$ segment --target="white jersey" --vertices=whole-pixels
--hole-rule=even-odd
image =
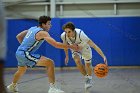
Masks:
[[[62,41],[70,45],[75,44],[79,44],[77,45],[82,47],[82,50],[77,52],[80,53],[83,59],[84,59],[88,60],[92,58],[92,52],[90,47],[87,42],[91,39],[80,29],[76,28],[75,31],[76,33],[74,38],[71,38],[67,37],[66,33],[64,31],[61,35],[61,39],[64,40]],[[72,54],[73,54],[78,51],[74,51],[71,49]],[[72,55],[73,57],[75,56],[73,55]]]
[[[90,40],[88,37],[81,29],[76,29],[78,28],[75,29],[76,33],[74,38],[71,38],[67,37],[65,32],[64,31],[61,35],[61,39],[64,40],[62,41],[71,45],[74,44],[78,44],[78,45],[83,47],[88,46],[90,46],[86,43]]]

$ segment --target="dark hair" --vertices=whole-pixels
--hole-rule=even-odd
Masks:
[[[46,21],[51,21],[51,18],[48,16],[40,16],[39,19],[39,24],[41,27],[43,23],[46,24],[48,22]]]
[[[64,24],[62,28],[64,30],[67,28],[71,29],[73,32],[75,29],[75,27],[73,23],[71,22],[67,22],[69,23]]]

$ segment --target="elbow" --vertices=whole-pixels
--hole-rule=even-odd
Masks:
[[[17,35],[16,37],[19,42],[20,40],[20,39]]]
[[[18,35],[16,37],[18,40]]]
[[[17,36],[16,37],[16,38],[19,42],[19,37]]]
[[[20,44],[22,41],[20,37],[18,36],[16,36],[17,39]]]
[[[16,36],[17,40],[21,40],[20,39],[19,35]]]

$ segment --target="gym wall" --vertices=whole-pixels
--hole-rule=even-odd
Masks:
[[[140,61],[139,57],[140,53],[140,17],[103,17],[93,18],[87,17],[89,18],[84,17],[86,18],[53,18],[52,21],[52,27],[50,30],[50,35],[57,41],[58,41],[62,42],[60,38],[61,33],[63,32],[62,27],[63,24],[70,21],[74,23],[76,27],[81,29],[99,46],[102,50],[106,56],[108,60],[108,64],[111,66],[140,66]],[[18,48],[19,44],[17,40],[16,39],[16,35],[20,32],[26,29],[28,29],[32,26],[38,25],[37,21],[28,19],[8,19],[7,22],[7,53],[5,67],[16,67],[17,65],[17,61],[15,55],[16,49]],[[64,57],[65,59],[64,51],[61,49],[57,49],[45,42],[36,53],[38,53],[50,58],[54,60],[56,67],[64,67]],[[93,58],[92,60],[94,65],[98,63],[102,63],[104,61],[103,60],[97,52],[93,49],[92,48],[93,54]],[[76,66],[71,56],[71,52],[70,54],[69,52],[70,58],[68,66],[72,67]]]

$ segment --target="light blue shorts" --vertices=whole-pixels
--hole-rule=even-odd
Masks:
[[[23,66],[34,67],[37,63],[41,57],[41,55],[37,54],[35,54],[23,51],[17,51],[16,53],[16,57],[18,62],[18,66]]]

